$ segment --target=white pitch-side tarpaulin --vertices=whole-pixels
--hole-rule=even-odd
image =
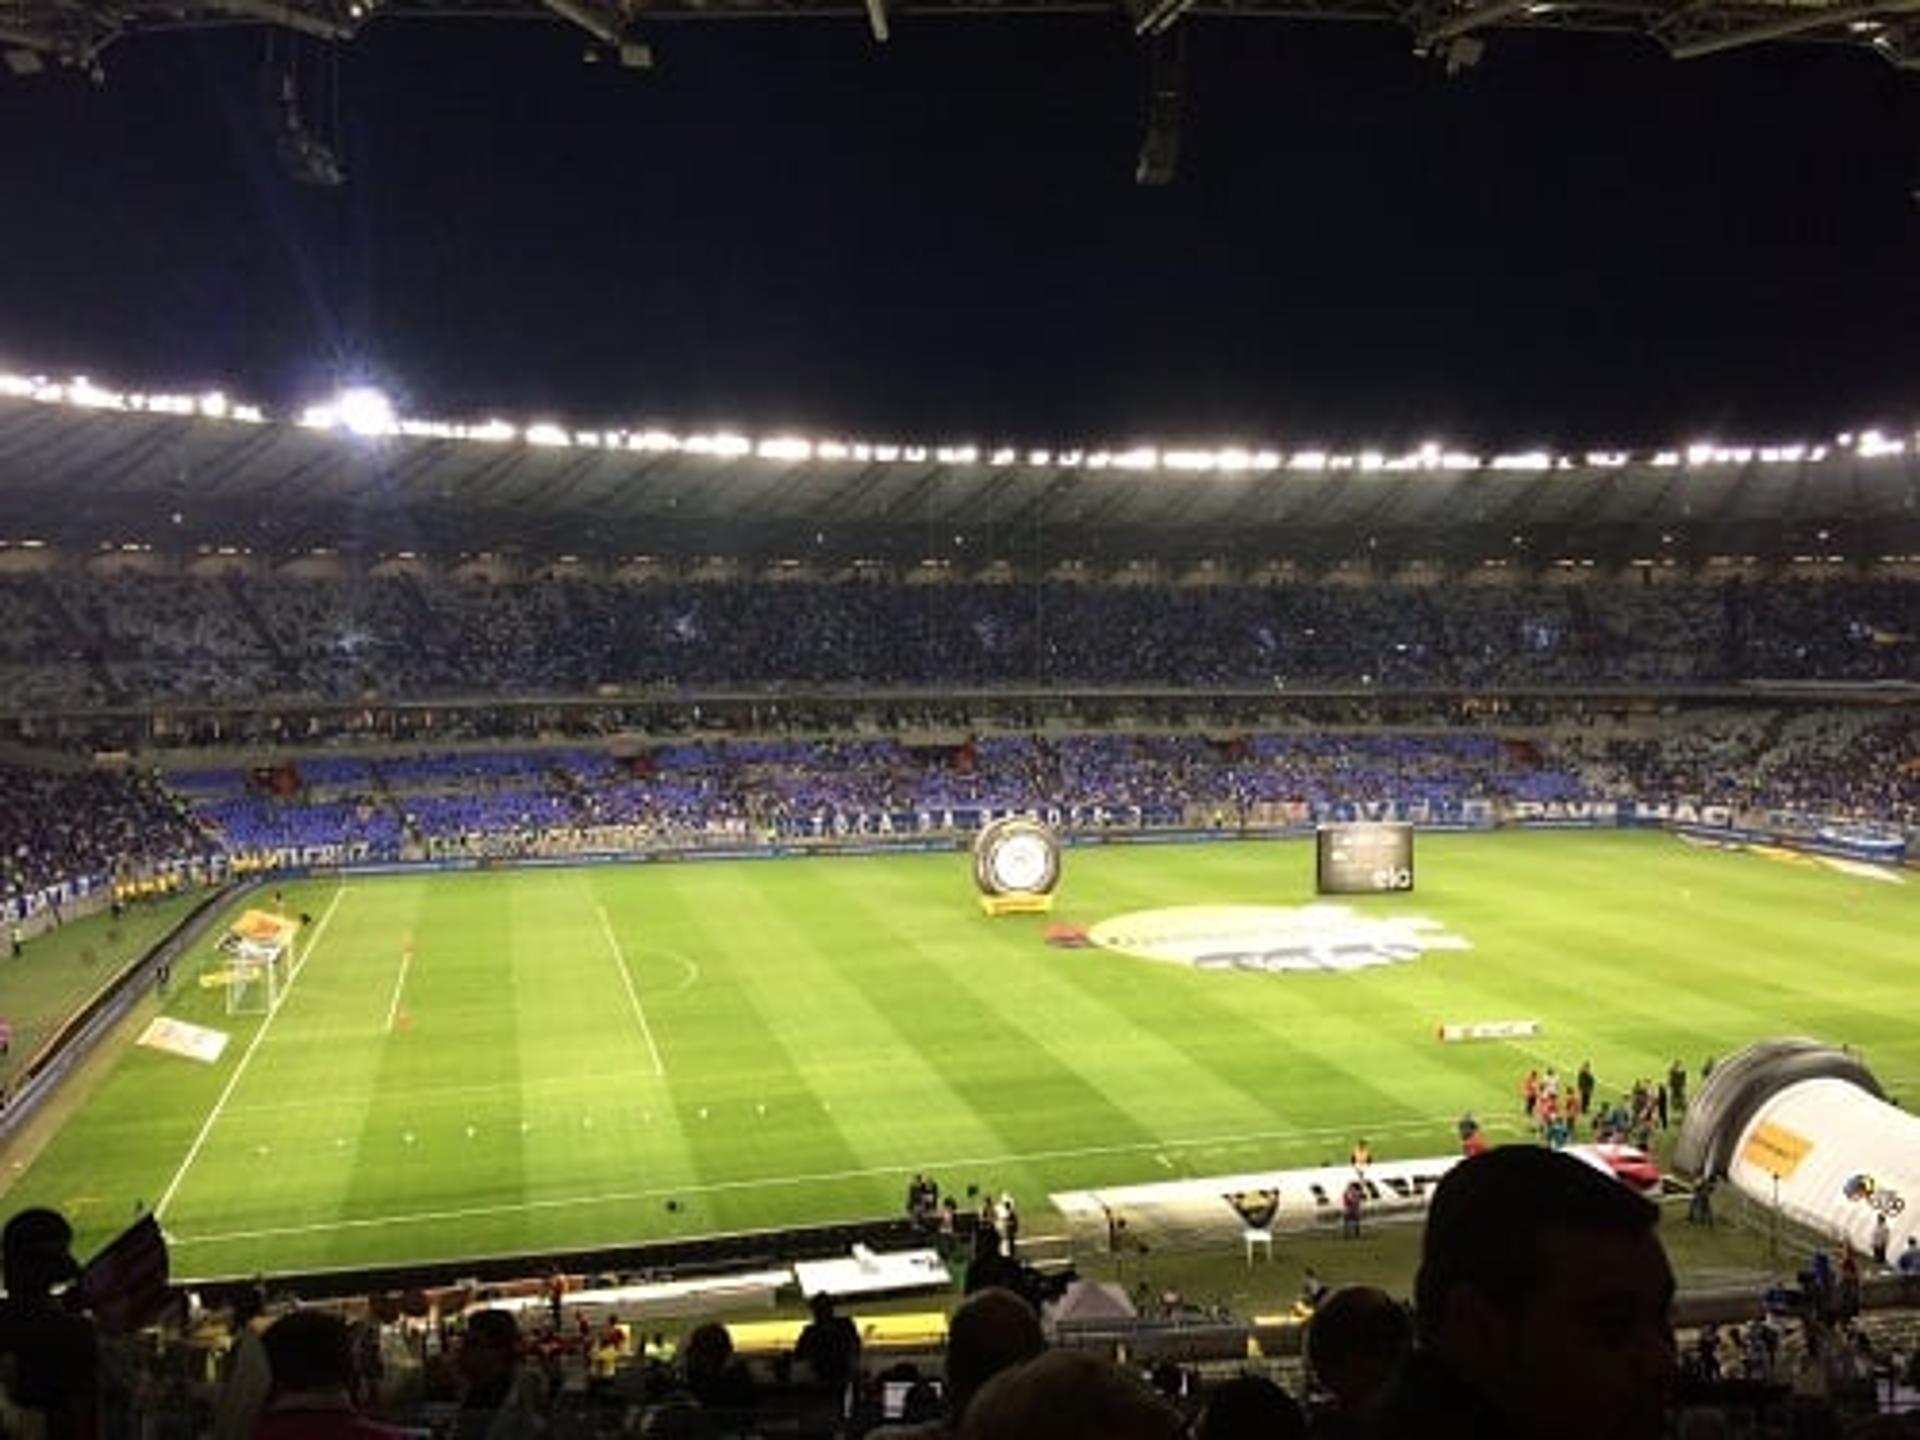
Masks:
[[[1788,1085],[1765,1102],[1744,1130],[1729,1167],[1729,1177],[1739,1189],[1763,1203],[1773,1204],[1778,1176],[1778,1202],[1785,1216],[1869,1252],[1877,1213],[1885,1213],[1890,1229],[1889,1258],[1897,1257],[1909,1235],[1920,1234],[1920,1119],[1876,1098],[1847,1079],[1817,1078]]]

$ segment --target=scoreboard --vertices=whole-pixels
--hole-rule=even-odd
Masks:
[[[1321,894],[1354,894],[1411,891],[1414,887],[1413,825],[1404,823],[1352,823],[1321,825],[1317,831],[1317,891]]]

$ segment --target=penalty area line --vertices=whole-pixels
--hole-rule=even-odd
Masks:
[[[631,1006],[648,1048],[656,1077],[664,1078],[666,1073],[663,1060],[633,981],[626,958],[603,905],[596,904],[595,908],[604,935],[608,943]]]
[[[400,1003],[408,970],[412,956],[412,948],[409,944],[402,949],[401,960],[385,1021],[385,1030],[390,1032],[394,1029],[399,1012]]]
[[[182,1161],[153,1210],[156,1218],[163,1217],[190,1169],[195,1162],[259,1047],[266,1037],[304,967],[322,938],[347,888],[343,885],[337,890],[297,962],[288,973],[287,983],[275,1004],[268,1011],[209,1112]]]

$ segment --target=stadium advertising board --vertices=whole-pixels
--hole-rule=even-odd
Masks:
[[[1439,1182],[1464,1157],[1446,1156],[1374,1162],[1362,1167],[1339,1165],[1221,1175],[1050,1194],[1049,1201],[1077,1232],[1106,1234],[1111,1244],[1121,1234],[1117,1221],[1137,1238],[1180,1236],[1220,1243],[1247,1230],[1300,1232],[1339,1224],[1346,1186],[1358,1180],[1363,1196],[1363,1212],[1368,1220],[1415,1218],[1424,1213]],[[1570,1146],[1570,1153],[1640,1193],[1655,1197],[1661,1190],[1660,1170],[1647,1154],[1630,1146]]]
[[[1320,894],[1365,894],[1387,892],[1410,892],[1414,887],[1413,826],[1406,823],[1323,824],[1317,831],[1316,887]]]
[[[1487,828],[1495,822],[1496,814],[1493,802],[1483,799],[1450,799],[1396,799],[1372,801],[1342,801],[1315,803],[1307,807],[1308,816],[1316,824],[1341,824],[1370,822],[1458,828]]]
[[[1728,1168],[1729,1179],[1744,1193],[1766,1206],[1777,1202],[1784,1216],[1870,1254],[1877,1217],[1884,1216],[1890,1231],[1889,1255],[1898,1255],[1910,1235],[1920,1235],[1920,1118],[1879,1099],[1847,1078],[1820,1077],[1788,1085],[1763,1103],[1743,1130]]]
[[[916,810],[833,810],[808,815],[781,817],[776,823],[777,833],[786,838],[810,838],[908,836],[954,831],[976,832],[999,820],[1024,819],[1056,829],[1140,828],[1178,825],[1186,818],[1180,806],[1164,805],[1052,806],[1002,810],[991,807],[962,807]]]
[[[1359,1177],[1369,1217],[1410,1216],[1424,1212],[1433,1189],[1461,1157],[1441,1157],[1378,1162],[1358,1171],[1347,1165],[1245,1173],[1051,1194],[1048,1200],[1076,1228],[1109,1230],[1113,1221],[1124,1220],[1129,1230],[1142,1237],[1165,1231],[1223,1241],[1245,1229],[1297,1231],[1338,1223],[1345,1186]]]

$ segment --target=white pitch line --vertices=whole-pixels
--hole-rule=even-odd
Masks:
[[[295,965],[289,971],[286,987],[282,991],[278,1002],[268,1011],[201,1126],[183,1160],[152,1211],[156,1217],[162,1217],[197,1158],[254,1055],[265,1038],[291,990],[326,930],[346,890],[343,885],[336,892]]]
[[[399,1006],[412,953],[411,944],[402,949],[401,960],[384,1027],[390,1033],[394,1028],[399,1011]]]
[[[436,1223],[518,1213],[636,1202],[665,1198],[810,1185],[897,1175],[929,1170],[953,1170],[1164,1151],[1175,1151],[1277,1140],[1305,1140],[1335,1136],[1386,1134],[1452,1124],[1446,1119],[1360,1124],[1094,1146],[938,1160],[716,1182],[642,1190],[500,1203],[493,1205],[341,1220],[185,1237],[168,1237],[175,1248],[414,1224]],[[1497,1120],[1484,1128],[1512,1129]]]
[[[604,1093],[608,1086],[630,1081],[643,1081],[653,1073],[649,1067],[634,1068],[538,1079],[411,1087],[380,1087],[378,1094],[381,1103],[397,1107],[434,1105],[477,1095],[506,1095],[521,1096],[552,1091]],[[227,1115],[263,1115],[310,1110],[341,1109],[363,1111],[374,1098],[372,1093],[345,1091],[321,1097],[243,1104],[230,1107]]]
[[[596,911],[604,934],[612,951],[623,984],[651,1056],[655,1075],[664,1078],[666,1072],[662,1058],[628,968],[627,962],[604,906],[596,905]]]

